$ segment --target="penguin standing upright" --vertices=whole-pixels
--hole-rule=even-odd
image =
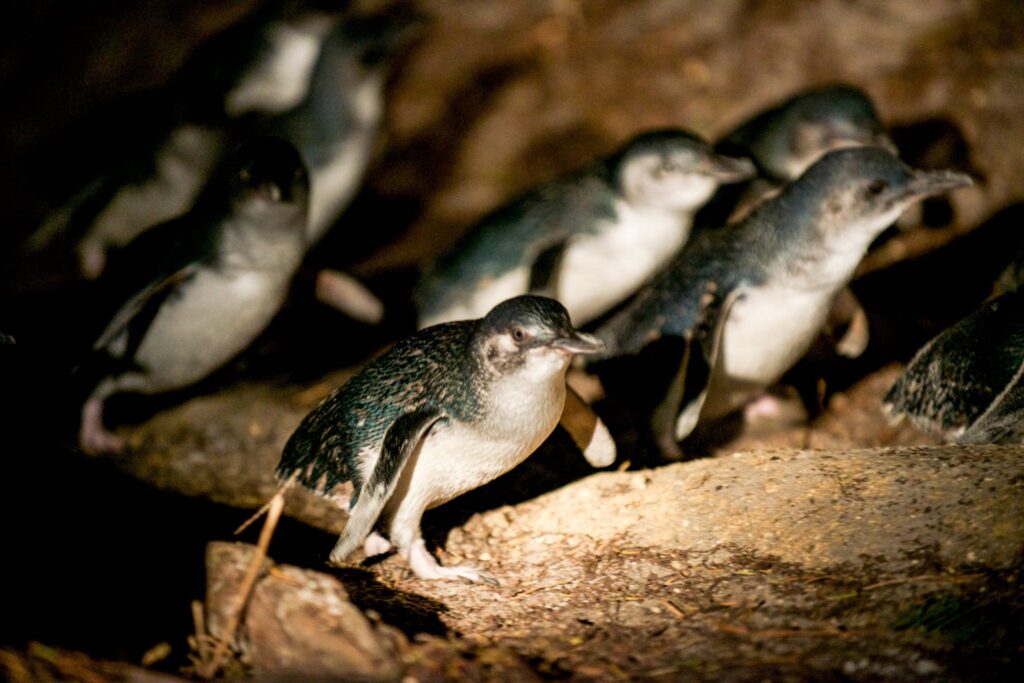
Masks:
[[[676,375],[651,423],[661,449],[669,458],[678,456],[677,442],[691,432],[700,418],[711,419],[731,412],[773,383],[801,357],[822,327],[835,295],[845,287],[872,240],[910,206],[932,195],[972,184],[966,175],[945,171],[914,171],[884,149],[862,147],[831,152],[820,159],[806,173],[733,227],[701,234],[638,296],[597,331],[610,357],[637,354],[657,339],[678,339],[684,349],[682,362],[667,373]]]
[[[489,482],[522,461],[545,440],[561,419],[566,399],[565,373],[574,354],[595,352],[602,347],[595,339],[574,329],[565,308],[552,299],[526,295],[502,302],[481,319],[447,323],[423,329],[380,355],[316,407],[297,428],[285,446],[276,474],[284,483],[296,482],[349,506],[351,516],[329,559],[339,564],[363,543],[369,555],[384,552],[393,544],[417,576],[427,579],[461,578],[472,581],[493,581],[489,575],[473,567],[442,567],[426,549],[419,527],[424,511]],[[355,488],[350,500],[345,501],[336,487],[350,480]]]
[[[121,291],[119,308],[93,346],[93,353],[82,369],[95,382],[82,410],[80,444],[88,453],[121,449],[123,441],[105,430],[102,419],[104,400],[120,391],[153,394],[181,388],[201,380],[248,346],[270,321],[284,301],[292,277],[305,253],[308,181],[302,161],[289,143],[274,139],[258,139],[242,147],[224,161],[189,213],[144,233],[120,252],[105,277],[109,288]]]
[[[562,302],[579,325],[594,320],[627,298],[682,247],[688,237],[692,216],[722,182],[736,182],[754,175],[753,166],[747,161],[718,155],[698,136],[682,130],[658,130],[638,135],[609,157],[537,187],[482,219],[449,253],[427,268],[415,292],[420,327],[451,320],[478,317],[505,298],[529,292],[551,295]]]

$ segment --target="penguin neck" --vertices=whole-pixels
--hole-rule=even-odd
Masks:
[[[837,291],[849,281],[874,238],[895,221],[902,211],[898,208],[857,219],[840,219],[827,215],[822,206],[807,207],[808,203],[794,193],[783,193],[775,201],[767,202],[754,229],[763,232],[768,243],[766,265],[773,278],[778,278],[796,289],[815,289]],[[841,220],[843,224],[829,224]]]
[[[304,252],[304,232],[306,211],[292,205],[261,207],[246,206],[224,221],[218,251],[218,260],[222,268],[230,270],[253,270],[279,273],[284,277],[289,277],[296,268]]]

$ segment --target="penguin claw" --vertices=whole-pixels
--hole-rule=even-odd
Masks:
[[[408,560],[410,568],[417,577],[426,580],[443,580],[460,579],[475,583],[485,583],[495,586],[500,586],[499,581],[489,573],[475,567],[465,565],[446,567],[439,564],[426,548],[422,539],[418,539],[411,547],[408,553]]]

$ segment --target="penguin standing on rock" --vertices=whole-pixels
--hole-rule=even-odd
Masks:
[[[551,295],[563,303],[579,325],[594,320],[627,298],[675,255],[687,240],[693,214],[721,184],[750,178],[755,171],[749,161],[718,155],[699,137],[681,130],[662,130],[640,134],[611,156],[584,169],[539,186],[484,218],[449,253],[427,270],[415,293],[421,327],[451,320],[478,317],[505,298],[529,292]]]
[[[274,139],[257,139],[227,157],[189,213],[144,233],[118,254],[105,278],[107,288],[119,291],[120,307],[94,345],[92,355],[81,371],[96,382],[82,409],[80,445],[87,452],[118,451],[124,446],[122,440],[104,429],[102,418],[104,400],[117,392],[160,393],[186,387],[206,377],[248,346],[278,312],[305,251],[308,181],[302,161],[289,143]]]
[[[552,299],[527,295],[502,302],[481,319],[448,323],[427,328],[402,341],[371,362],[309,413],[287,442],[276,475],[287,485],[296,482],[345,504],[337,485],[351,481],[354,487],[347,524],[329,559],[338,565],[362,544],[369,556],[387,551],[393,543],[417,577],[428,579],[458,578],[493,582],[489,575],[473,567],[442,567],[428,551],[421,536],[420,523],[424,511],[489,482],[521,462],[546,439],[562,417],[566,401],[565,373],[574,354],[597,352],[602,346],[592,337],[575,330],[564,307]],[[591,464],[605,466],[609,460]]]
[[[712,419],[732,412],[773,383],[801,357],[820,330],[836,294],[846,286],[872,240],[910,206],[932,195],[972,184],[968,176],[947,171],[914,171],[884,149],[865,147],[830,152],[801,176],[730,229],[706,232],[689,245],[664,272],[596,333],[608,346],[607,356],[638,354],[657,339],[677,339],[685,349],[682,362],[668,373],[675,376],[651,422],[661,450],[668,457],[679,457],[677,442],[691,432],[699,419]]]

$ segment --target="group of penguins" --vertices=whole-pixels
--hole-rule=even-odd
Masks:
[[[370,556],[396,548],[418,577],[492,580],[480,568],[441,566],[427,549],[419,530],[424,511],[492,480],[521,462],[561,423],[595,467],[611,465],[617,454],[607,428],[565,381],[571,364],[599,374],[606,392],[643,406],[650,435],[666,459],[679,458],[679,444],[696,426],[742,409],[783,377],[815,341],[872,242],[915,203],[972,184],[962,172],[911,169],[900,158],[868,96],[856,87],[835,85],[799,93],[746,121],[715,144],[681,128],[642,132],[606,157],[534,188],[484,217],[439,259],[425,266],[413,293],[420,330],[396,343],[313,409],[289,439],[277,470],[282,486],[303,485],[349,507],[350,519],[329,559],[339,564],[361,545]],[[73,243],[83,276],[116,282],[122,304],[93,345],[93,387],[81,410],[80,445],[87,452],[120,450],[124,443],[103,426],[103,403],[115,393],[162,393],[197,383],[248,347],[278,312],[307,250],[334,224],[357,190],[369,162],[384,109],[384,83],[393,56],[407,40],[410,22],[394,15],[349,16],[317,10],[260,10],[200,48],[166,87],[168,123],[103,174],[82,185],[27,241],[32,250]],[[1024,326],[1019,270],[1002,279],[1000,295],[923,348],[886,398],[886,409],[966,442],[1022,441]],[[323,297],[348,313],[379,320],[380,304],[369,290],[342,273],[328,272]],[[859,339],[843,339],[846,354],[861,352],[868,340],[862,328]]]

